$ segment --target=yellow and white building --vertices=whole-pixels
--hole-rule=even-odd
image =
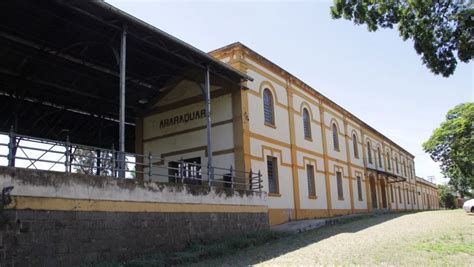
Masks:
[[[436,185],[420,177],[416,177],[417,203],[416,208],[419,210],[424,210],[439,209],[439,202],[438,193]]]
[[[236,169],[255,172],[261,171],[263,179],[263,190],[268,192],[268,210],[270,225],[280,224],[290,220],[333,216],[376,211],[399,211],[437,208],[435,186],[415,176],[414,156],[378,131],[272,62],[240,43],[235,43],[211,52],[212,56],[230,65],[253,78],[253,81],[244,81],[240,87],[224,84],[211,87],[212,115],[213,165],[227,167],[231,165]],[[173,86],[169,93],[155,104],[154,109],[137,124],[138,141],[137,150],[146,154],[150,152],[167,160],[185,159],[205,165],[207,161],[204,107],[198,83],[183,80]],[[163,172],[163,180],[168,180],[167,174]]]

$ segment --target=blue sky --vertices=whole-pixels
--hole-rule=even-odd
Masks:
[[[435,182],[440,183],[448,181],[443,179],[438,167],[421,148],[421,143],[428,139],[432,132],[444,119],[445,113],[457,104],[474,100],[473,78],[474,74],[474,65],[461,63],[452,77],[446,78],[434,75],[423,65],[410,40],[404,42],[399,38],[397,30],[380,30],[374,33],[369,33],[365,26],[357,26],[349,21],[331,19],[329,9],[332,1],[262,1],[258,2],[248,1],[157,1],[107,0],[113,5],[161,29],[202,50],[207,52],[234,42],[239,41],[285,69],[369,124],[415,155],[416,172],[418,176],[435,176]]]

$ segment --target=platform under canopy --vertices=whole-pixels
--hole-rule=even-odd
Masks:
[[[127,31],[126,70],[126,151],[133,152],[135,148],[135,121],[148,107],[147,103],[160,97],[161,89],[182,79],[194,80],[199,83],[203,82],[206,65],[210,68],[212,84],[229,84],[237,85],[243,80],[251,78],[176,38],[102,1],[20,0],[0,2],[0,131],[7,132],[13,125],[16,133],[58,140],[70,136],[71,142],[100,147],[109,147],[118,142],[120,35],[125,26]]]

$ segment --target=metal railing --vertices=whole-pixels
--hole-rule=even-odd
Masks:
[[[16,134],[12,129],[9,133],[0,132],[0,165],[22,168],[80,173],[90,175],[110,176],[118,178],[152,180],[162,182],[216,186],[228,188],[255,191],[262,191],[262,173],[251,171],[247,172],[234,169],[232,165],[228,168],[206,166],[197,161],[181,159],[177,160],[172,160],[156,157],[151,153],[144,155],[133,153],[121,153],[112,147],[108,149],[71,143],[68,136],[65,141],[52,140]]]

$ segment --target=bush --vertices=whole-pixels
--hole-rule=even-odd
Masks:
[[[444,207],[448,209],[455,209],[456,207],[456,200],[453,194],[447,194],[444,198]]]
[[[450,186],[446,185],[440,185],[438,186],[439,198],[439,203],[441,207],[448,209],[455,209],[456,207],[456,202],[454,194],[453,195],[454,191]]]

